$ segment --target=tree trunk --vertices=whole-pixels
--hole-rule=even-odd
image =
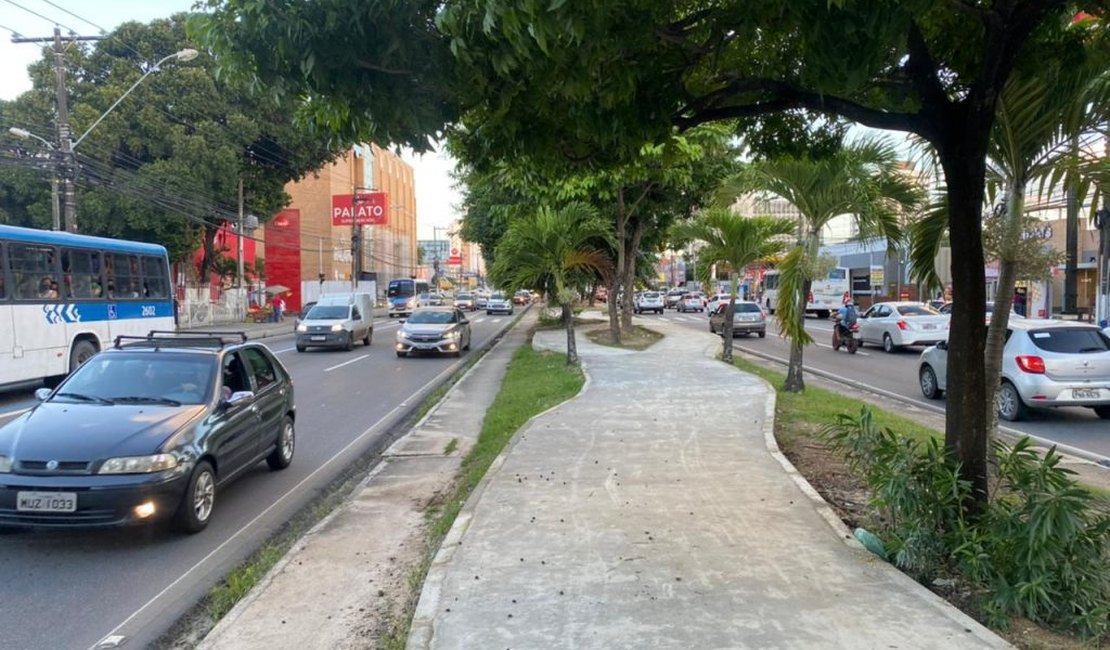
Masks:
[[[203,253],[199,270],[200,283],[202,286],[210,283],[210,275],[214,268],[216,255],[215,246],[215,237],[218,231],[219,227],[214,225],[205,224],[202,245]]]
[[[626,256],[624,243],[626,234],[627,218],[624,210],[623,193],[618,193],[618,210],[615,229],[617,260],[615,274],[609,290],[608,303],[608,310],[610,322],[610,334],[613,344],[621,345],[621,329],[620,314],[617,308],[619,290],[624,285],[623,278]]]
[[[791,341],[791,348],[787,375],[784,384],[784,388],[787,392],[798,393],[803,392],[805,388],[803,372],[803,357],[804,347],[800,337],[793,337]],[[812,280],[807,279],[803,282],[801,294],[796,297],[798,301],[798,314],[800,331],[804,331],[804,324],[808,297],[812,287]]]
[[[577,366],[579,362],[576,345],[573,310],[571,304],[567,303],[562,305],[562,317],[565,324],[567,339],[567,345],[566,364],[569,366]]]
[[[985,388],[987,397],[986,410],[988,440],[997,436],[998,416],[996,402],[1001,380],[1001,368],[1007,328],[1013,302],[1013,293],[1016,282],[1017,266],[1013,253],[1021,237],[1024,206],[1023,180],[1015,179],[1007,189],[1006,196],[1007,215],[1004,224],[1005,230],[1000,261],[997,291],[991,320],[987,334],[984,361]]]
[[[619,345],[621,342],[621,333],[619,313],[617,307],[617,301],[616,296],[619,289],[619,279],[620,274],[618,270],[613,279],[609,284],[607,288],[608,296],[606,305],[609,318],[610,336],[614,344]]]
[[[633,298],[635,293],[636,273],[636,263],[638,256],[638,250],[642,240],[643,228],[642,223],[638,218],[633,225],[632,233],[624,257],[625,268],[623,274],[623,300],[621,304],[621,329],[628,329],[632,327],[632,318],[634,310]]]
[[[722,360],[726,363],[731,365],[733,362],[733,342],[735,306],[737,295],[737,278],[735,272],[730,272],[730,299],[726,311],[722,326],[723,348]]]
[[[987,396],[984,365],[986,336],[985,313],[985,280],[981,214],[985,180],[985,155],[989,126],[989,117],[975,116],[951,117],[952,126],[936,143],[948,186],[949,219],[954,297],[949,343],[945,446],[959,464],[962,477],[971,482],[973,493],[965,509],[974,516],[985,507],[989,493],[987,454]],[[973,123],[986,119],[987,128]]]

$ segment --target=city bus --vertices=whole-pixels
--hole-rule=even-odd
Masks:
[[[843,305],[845,296],[851,296],[851,284],[849,268],[844,267],[836,267],[831,269],[825,278],[813,280],[807,303],[806,314],[815,314],[819,319],[826,319]],[[775,314],[780,278],[780,273],[777,269],[764,272],[761,302],[768,313]]]
[[[173,330],[175,323],[167,250],[158,245],[19,227],[0,225],[0,389],[56,380],[72,371],[121,335],[145,335],[152,330]]]
[[[389,282],[387,290],[388,308],[388,317],[396,317],[410,315],[416,304],[416,295],[429,292],[429,284],[427,280],[405,279],[394,279]]]

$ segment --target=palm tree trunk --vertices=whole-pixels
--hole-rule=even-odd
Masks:
[[[987,336],[984,357],[984,373],[987,399],[986,403],[987,433],[988,439],[997,436],[998,416],[996,402],[1001,380],[1001,369],[1005,336],[1012,307],[1014,287],[1016,282],[1017,264],[1011,255],[1021,236],[1021,228],[1024,211],[1023,181],[1015,178],[1007,189],[1006,202],[1007,210],[996,297]]]
[[[803,372],[803,357],[804,347],[799,337],[793,337],[791,341],[791,347],[788,370],[783,389],[788,392],[799,393],[804,391],[805,387]],[[802,284],[803,289],[797,297],[798,307],[799,331],[804,331],[804,323],[808,298],[812,285],[812,280],[806,279]]]
[[[722,327],[723,349],[722,360],[726,363],[731,365],[733,362],[733,341],[735,306],[737,295],[737,280],[735,271],[730,272],[730,299],[726,311]]]
[[[572,306],[568,303],[562,304],[562,317],[565,324],[567,339],[567,345],[566,364],[569,366],[577,366],[579,363],[579,359],[576,346],[573,311]]]

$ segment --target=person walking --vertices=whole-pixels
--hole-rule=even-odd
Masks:
[[[274,318],[275,322],[282,322],[285,309],[285,302],[282,296],[280,294],[273,300]]]

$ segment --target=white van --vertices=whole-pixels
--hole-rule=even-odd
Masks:
[[[348,293],[344,294],[324,294],[319,297],[315,306],[310,309],[296,329],[296,350],[303,353],[308,347],[338,347],[348,350],[352,349],[355,341],[360,339],[366,347],[371,344],[373,333],[373,297],[367,293]]]

